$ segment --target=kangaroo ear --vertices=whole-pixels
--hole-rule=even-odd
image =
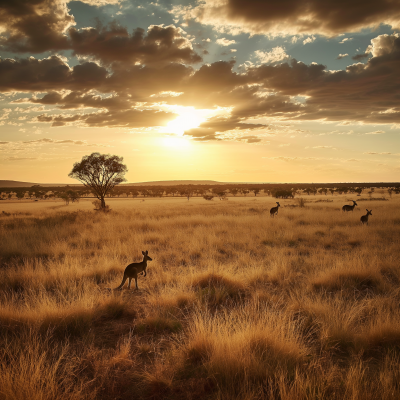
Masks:
[[[146,250],[146,255],[148,255],[148,250]]]
[[[143,253],[141,254],[146,255],[144,251],[141,252]]]

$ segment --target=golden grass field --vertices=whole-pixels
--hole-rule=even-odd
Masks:
[[[55,201],[0,202],[1,245],[0,294],[0,399],[22,400],[85,399],[282,399],[400,399],[400,195],[395,195],[388,201],[359,201],[354,212],[342,213],[341,207],[351,196],[320,196],[305,196],[306,207],[289,207],[298,204],[296,200],[282,200],[278,216],[270,219],[269,211],[276,199],[269,197],[245,197],[207,202],[203,199],[113,199],[107,201],[113,211],[107,214],[95,212],[89,200],[67,206]],[[110,291],[120,284],[125,265],[142,260],[141,250],[148,250],[153,261],[148,264],[147,277],[138,276],[139,290]],[[368,226],[361,226],[360,219],[367,208],[372,210]]]

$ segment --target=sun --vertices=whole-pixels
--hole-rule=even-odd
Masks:
[[[179,115],[175,120],[169,121],[164,129],[162,130],[166,133],[172,133],[179,136],[183,136],[185,131],[198,127],[204,119],[199,111],[192,108],[187,108],[178,111]]]

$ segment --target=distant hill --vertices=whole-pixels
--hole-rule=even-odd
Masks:
[[[63,184],[57,183],[49,184],[39,183],[25,182],[9,180],[0,180],[0,187],[5,188],[27,187],[31,187],[35,185],[38,185],[42,187],[63,187],[68,185],[71,186],[82,186],[84,185],[76,184],[69,184],[61,183]]]
[[[226,184],[228,183],[209,180],[175,180],[171,181],[152,181],[148,182],[130,183],[125,183],[121,185],[128,186],[167,186],[188,185],[213,185]]]

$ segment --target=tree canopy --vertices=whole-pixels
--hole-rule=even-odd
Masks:
[[[101,208],[105,208],[105,201],[104,199],[107,193],[120,183],[125,181],[124,175],[128,171],[126,165],[123,164],[123,158],[115,155],[106,154],[102,154],[95,152],[88,156],[84,156],[80,162],[76,162],[68,176],[78,180],[88,187],[101,202]]]

